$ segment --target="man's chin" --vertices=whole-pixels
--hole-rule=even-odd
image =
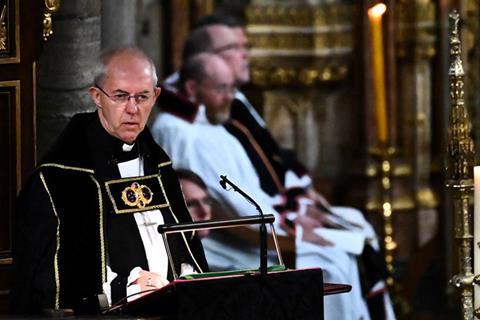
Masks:
[[[130,144],[134,142],[137,138],[139,133],[128,133],[121,135],[120,138],[123,142]]]
[[[215,124],[219,124],[219,125],[227,123],[230,119],[230,114],[217,114],[213,116],[212,122]]]

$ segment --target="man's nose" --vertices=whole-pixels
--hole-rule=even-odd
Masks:
[[[209,218],[211,210],[211,209],[210,205],[206,204],[201,201],[199,204],[198,208],[199,214],[202,218],[202,219],[207,220],[211,218]]]
[[[138,110],[138,105],[136,101],[134,96],[129,96],[127,101],[126,104],[126,112],[129,113],[136,113]]]

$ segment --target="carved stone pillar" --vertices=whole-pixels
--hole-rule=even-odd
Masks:
[[[53,18],[54,22],[54,32],[45,45],[38,66],[37,150],[38,160],[55,140],[61,131],[75,113],[92,109],[92,104],[88,95],[87,89],[92,83],[95,62],[100,50],[100,2],[95,0],[62,0],[60,9]]]
[[[136,41],[137,29],[139,28],[137,11],[138,1],[134,0],[101,0],[101,43],[102,49],[109,48],[113,46],[128,45],[136,45]]]

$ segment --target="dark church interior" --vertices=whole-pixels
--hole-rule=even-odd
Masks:
[[[474,267],[477,251],[474,205],[474,168],[479,162],[480,138],[480,39],[480,2],[473,0],[197,0],[0,0],[0,128],[4,149],[0,154],[0,318],[8,318],[12,271],[12,247],[17,196],[30,175],[74,114],[95,110],[87,90],[91,87],[97,55],[106,48],[122,45],[135,45],[150,54],[156,66],[160,82],[181,66],[183,45],[196,20],[215,11],[244,20],[249,46],[251,79],[242,89],[281,146],[294,150],[313,178],[313,184],[330,202],[359,209],[376,230],[389,275],[387,282],[397,319],[471,319],[480,314],[476,301],[478,271]],[[367,11],[379,3],[387,6],[377,26]]]

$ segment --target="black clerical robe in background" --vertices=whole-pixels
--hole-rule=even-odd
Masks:
[[[191,221],[174,171],[169,158],[153,140],[149,131],[145,129],[138,137],[133,150],[127,153],[122,150],[123,142],[111,136],[103,129],[96,113],[75,115],[54,146],[33,174],[19,196],[14,247],[14,279],[12,289],[12,311],[18,313],[37,313],[44,309],[81,308],[98,294],[103,292],[102,285],[106,280],[106,269],[107,263],[118,276],[111,282],[113,302],[125,296],[127,279],[130,271],[137,265],[148,271],[148,264],[144,248],[133,213],[141,211],[159,209],[166,223]],[[185,236],[175,234],[168,237],[176,271],[180,273],[181,263],[188,263],[198,271],[206,271],[207,265],[198,236],[185,232]],[[153,192],[152,201],[143,208],[129,207],[121,197],[122,191],[134,182],[147,186]],[[121,179],[117,163],[134,159],[140,155],[144,162],[144,178],[133,178]],[[169,267],[169,279],[173,275]]]
[[[284,192],[285,176],[286,172],[290,170],[300,177],[308,173],[306,167],[298,160],[294,151],[288,149],[282,148],[272,136],[268,128],[261,126],[248,109],[242,100],[236,97],[232,103],[231,116],[231,120],[225,124],[225,128],[233,135],[237,138],[245,149],[259,176],[262,188],[268,194],[273,195]]]

